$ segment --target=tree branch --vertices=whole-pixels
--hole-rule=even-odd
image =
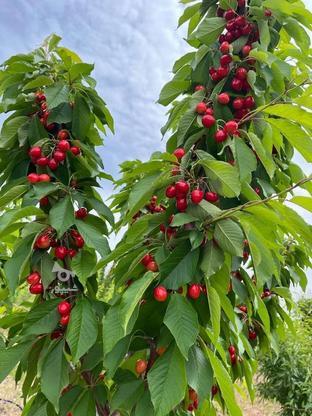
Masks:
[[[308,182],[312,181],[312,175],[310,176],[302,179],[298,182],[290,187],[278,193],[272,195],[264,199],[252,201],[248,201],[248,202],[242,205],[226,210],[224,210],[222,214],[218,216],[213,218],[205,223],[207,226],[220,220],[226,218],[230,217],[232,215],[237,212],[243,211],[246,209],[256,206],[264,204],[275,198],[277,198],[281,196],[286,194],[296,188]]]

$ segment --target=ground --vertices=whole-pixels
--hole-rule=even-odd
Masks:
[[[21,411],[15,404],[8,403],[1,401],[4,399],[8,401],[12,401],[18,405],[22,406],[22,400],[19,398],[20,394],[19,390],[15,388],[15,384],[13,378],[9,377],[0,385],[0,416],[21,416]],[[243,408],[243,416],[274,416],[277,414],[279,407],[272,403],[258,399],[254,405],[251,405],[247,400],[239,399],[240,403]]]

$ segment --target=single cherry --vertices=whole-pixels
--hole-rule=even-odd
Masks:
[[[196,108],[196,112],[201,115],[205,114],[205,113],[207,109],[207,107],[205,103],[203,102],[201,102],[197,104]]]
[[[214,117],[211,115],[205,114],[207,115],[204,115],[202,119],[202,123],[204,127],[209,128],[215,125],[216,121]]]
[[[27,177],[28,181],[31,183],[35,183],[39,182],[40,178],[39,180],[39,175],[35,173],[30,173]]]
[[[226,41],[225,41],[221,43],[220,48],[219,48],[222,54],[228,54],[230,50],[230,43]]]
[[[36,284],[40,282],[41,278],[40,274],[38,272],[34,272],[30,274],[27,278],[27,283],[31,285],[32,285]]]
[[[171,185],[166,188],[166,192],[165,193],[167,198],[174,198],[176,195],[176,189],[174,185]]]
[[[70,149],[70,150],[74,156],[76,156],[80,155],[81,151],[79,147],[77,146],[72,146]]]
[[[57,150],[56,150],[53,155],[53,157],[57,162],[61,162],[65,160],[66,159],[66,155],[63,151]]]
[[[32,294],[36,294],[34,295],[41,294],[45,291],[44,290],[42,283],[38,283],[31,285],[29,289],[29,292]]]
[[[42,156],[42,152],[40,147],[38,146],[34,146],[36,147],[32,147],[29,151],[29,156],[34,159],[37,159],[41,157]]]
[[[206,200],[213,203],[217,202],[219,198],[217,193],[213,192],[206,192],[205,197]]]
[[[46,195],[46,197],[41,198],[39,201],[41,207],[44,207],[49,205],[49,199]]]
[[[58,150],[63,151],[61,152],[65,152],[69,150],[70,150],[70,143],[66,140],[60,140],[57,145]]]
[[[63,129],[62,131],[61,129],[58,133],[57,138],[60,140],[67,140],[69,137],[69,132],[67,130]]]
[[[146,267],[146,269],[152,272],[157,272],[158,270],[158,266],[156,262],[154,261],[152,261],[148,263]]]
[[[48,234],[43,234],[38,237],[35,244],[37,248],[42,249],[46,249],[50,247],[51,239]]]
[[[185,150],[182,148],[178,148],[172,153],[178,158],[176,159],[181,160],[182,158],[185,154]]]
[[[185,212],[187,208],[188,204],[186,198],[180,198],[176,200],[176,206],[178,211],[181,212]]]
[[[232,56],[228,54],[227,54],[220,56],[220,64],[222,67],[226,67],[228,65],[232,62]]]
[[[245,104],[245,100],[242,98],[238,97],[234,99],[232,105],[235,110],[239,110],[243,108]]]
[[[57,161],[53,158],[49,160],[49,164],[48,165],[51,170],[54,171],[58,168],[59,165]]]
[[[242,67],[241,67],[237,68],[237,69],[235,73],[235,77],[240,80],[245,80],[247,77],[248,72],[246,68]]]
[[[198,85],[195,87],[195,91],[204,91],[206,88],[202,85]]]
[[[82,207],[78,209],[75,213],[75,217],[78,219],[82,219],[86,218],[88,214],[88,210],[86,208]]]
[[[160,285],[160,286],[155,287],[153,292],[154,298],[156,301],[161,302],[165,302],[168,296],[168,294],[167,289],[163,286]]]
[[[63,316],[62,316],[60,320],[60,324],[63,326],[67,326],[69,322],[70,318],[70,315],[65,315]]]
[[[70,303],[66,301],[63,301],[59,303],[57,308],[60,315],[64,316],[69,315],[69,314],[71,310],[71,305]]]
[[[229,103],[230,102],[230,98],[228,94],[226,93],[222,93],[220,94],[219,94],[217,98],[219,103],[223,105],[225,105]]]
[[[241,80],[237,78],[233,78],[233,80],[231,82],[231,86],[234,91],[238,92],[242,90],[243,86],[243,84]]]
[[[214,138],[215,136],[215,141],[218,142],[222,142],[226,140],[227,140],[228,135],[227,134],[224,130],[217,130],[217,133],[216,131]]]
[[[39,182],[50,182],[51,179],[49,175],[47,174],[40,174],[39,177]]]
[[[195,300],[199,298],[201,293],[201,286],[198,284],[192,284],[188,286],[188,288],[187,293],[189,297]]]
[[[61,259],[62,260],[67,256],[68,252],[67,248],[64,246],[59,246],[55,248],[55,256],[57,259]]]
[[[191,192],[191,199],[194,204],[198,204],[203,200],[204,196],[204,191],[203,191],[199,189],[196,189]]]
[[[238,123],[232,119],[225,124],[224,129],[226,133],[231,134],[235,133],[238,129]]]
[[[83,248],[83,247],[85,243],[83,237],[80,235],[79,235],[75,237],[75,243],[78,248]]]
[[[150,254],[146,254],[141,260],[141,264],[145,266],[146,267],[148,263],[152,262],[153,260],[154,262],[154,257]]]
[[[136,373],[140,375],[144,373],[146,371],[147,367],[147,361],[142,359],[140,359],[136,361],[135,369]]]
[[[177,181],[175,185],[176,195],[186,195],[189,191],[189,184],[187,182],[183,181]]]

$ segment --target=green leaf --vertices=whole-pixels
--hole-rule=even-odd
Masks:
[[[79,251],[79,252],[73,259],[71,263],[73,272],[76,274],[79,280],[82,284],[85,284],[88,277],[92,275],[93,272],[97,262],[97,257],[94,251],[84,250],[86,249]]]
[[[72,128],[72,132],[75,138],[84,139],[87,135],[90,129],[91,123],[92,121],[90,108],[88,104],[82,96],[78,95],[77,96],[74,103],[73,115]]]
[[[51,226],[56,230],[59,237],[60,237],[75,223],[74,210],[71,199],[69,195],[68,195],[58,201],[51,209],[49,213],[50,221]]]
[[[64,340],[54,343],[52,343],[50,348],[47,352],[42,364],[41,377],[41,391],[54,406],[58,412],[60,394],[63,388],[67,387],[69,383],[69,365],[67,362],[63,351],[64,347]]]
[[[8,204],[9,202],[13,202],[17,199],[21,197],[28,191],[29,187],[28,185],[18,185],[9,189],[6,193],[1,196],[0,197],[0,208],[2,208]]]
[[[164,323],[168,328],[174,337],[179,348],[187,361],[188,358],[188,353],[190,348],[195,344],[199,330],[199,326],[197,314],[188,300],[184,297],[178,294],[174,294],[170,297],[170,301],[164,319]]]
[[[1,235],[6,232],[7,228],[15,222],[16,222],[21,219],[24,219],[28,217],[35,216],[37,217],[37,219],[41,218],[45,218],[46,216],[42,210],[36,207],[32,206],[27,206],[29,207],[17,208],[13,209],[6,212],[0,217],[0,235]]]
[[[162,105],[166,106],[172,102],[173,100],[190,87],[190,81],[177,80],[173,80],[169,82],[162,88],[158,101]]]
[[[147,379],[152,402],[155,410],[156,416],[167,416],[175,406],[176,406],[183,400],[187,386],[185,364],[183,357],[176,346],[171,346],[161,357],[157,359],[154,365],[148,373]]]
[[[135,312],[139,303],[148,287],[154,279],[154,274],[151,272],[147,272],[144,276],[133,283],[124,294],[120,303],[109,309],[103,320],[103,337],[104,355],[108,354],[113,349],[117,342],[126,336],[133,326],[136,318]]]
[[[77,363],[80,357],[81,357],[93,346],[96,341],[98,332],[98,325],[96,316],[89,301],[83,298],[78,300],[72,311],[68,328],[66,335],[66,341],[68,342],[71,352],[73,361]]]
[[[90,75],[94,68],[94,66],[93,64],[83,63],[77,63],[73,65],[72,65],[69,71],[69,75],[72,82],[73,81],[78,78],[84,77]]]
[[[220,299],[216,290],[211,286],[209,286],[208,293],[208,298],[210,313],[212,324],[214,340],[215,344],[216,343],[220,334],[221,309]]]
[[[308,162],[312,162],[312,140],[309,134],[308,134],[299,126],[287,120],[278,120],[280,119],[268,118],[269,123],[281,131],[281,133],[285,136],[287,140]]]
[[[32,252],[32,248],[35,236],[32,234],[24,238],[19,243],[14,252],[12,256],[5,264],[4,269],[10,291],[13,295],[18,284],[19,278],[22,275],[30,256]]]
[[[111,411],[120,410],[126,412],[126,414],[130,414],[129,413],[136,403],[144,393],[144,384],[142,380],[132,380],[132,381],[121,383],[118,387],[115,393],[112,398],[111,403]]]
[[[193,16],[200,10],[201,4],[200,2],[186,8],[183,13],[178,22],[178,27],[179,27],[189,20],[190,20],[192,16]]]
[[[219,5],[223,10],[233,9],[236,10],[237,8],[237,0],[220,0]]]
[[[65,102],[68,102],[69,98],[69,87],[63,83],[62,82],[58,82],[54,84],[54,85],[47,88],[45,90],[46,99],[49,110],[51,110],[56,107]]]
[[[210,349],[206,348],[205,352],[210,362],[213,369],[214,375],[217,381],[227,408],[230,416],[243,416],[241,410],[237,404],[236,401],[233,389],[233,384],[231,379],[227,371],[224,367],[220,360],[216,357]]]
[[[126,356],[126,355],[128,351],[131,340],[131,336],[127,336],[119,341],[118,342],[112,350],[112,351],[105,355],[103,365],[106,370],[107,368],[107,377],[111,379],[113,378],[117,369]]]
[[[29,120],[29,118],[25,116],[20,116],[12,118],[11,118],[7,120],[4,122],[1,130],[0,139],[0,149],[8,149],[12,148],[15,144],[19,128]]]
[[[260,39],[261,47],[265,50],[267,50],[271,40],[268,22],[267,20],[260,20],[259,18],[258,25],[260,35]]]
[[[34,335],[47,334],[52,332],[56,327],[58,323],[60,318],[57,309],[58,304],[60,303],[60,299],[54,299],[50,300],[46,300],[44,303],[39,304],[32,309],[27,316],[26,320],[24,322],[22,331],[23,335]]]
[[[48,119],[48,123],[57,123],[61,124],[64,123],[68,123],[72,121],[72,116],[73,112],[72,107],[68,104],[70,103],[63,103],[52,109],[49,115]]]
[[[199,249],[194,250],[190,252],[190,246],[188,242],[186,242],[178,246],[172,252],[166,260],[166,261],[160,264],[159,267],[161,273],[164,277],[163,284],[167,287],[176,290],[181,286],[191,281],[195,274],[199,258]]]
[[[36,88],[48,86],[52,85],[54,82],[50,77],[43,75],[41,75],[39,76],[25,84],[25,85],[23,88],[23,90],[33,89]]]
[[[105,257],[110,251],[108,243],[106,237],[103,236],[100,231],[92,225],[87,223],[84,219],[84,221],[80,220],[76,220],[76,225],[80,234],[81,234],[84,239],[87,246],[94,248],[97,252],[101,254],[102,257]]]
[[[301,196],[294,196],[290,201],[290,202],[300,206],[305,209],[311,212],[312,212],[312,199],[311,197]]]
[[[178,125],[177,136],[177,145],[180,146],[184,144],[187,134],[189,130],[195,121],[197,117],[197,115],[192,109],[188,111],[181,117],[181,118]]]
[[[252,144],[254,148],[256,153],[261,161],[269,176],[272,178],[274,174],[276,167],[271,154],[264,148],[263,144],[259,138],[253,133],[249,131],[249,137]]]
[[[33,341],[29,341],[27,342],[18,344],[9,348],[0,350],[0,382],[1,384],[4,380],[15,367],[19,361],[23,359],[24,356],[29,350]]]
[[[256,170],[257,166],[257,161],[255,156],[251,149],[247,145],[243,140],[237,137],[234,141],[233,145],[235,160],[237,164],[239,173],[240,181],[250,183],[251,179],[251,173]]]
[[[55,280],[55,273],[52,271],[55,263],[53,259],[52,255],[48,254],[49,253],[44,253],[41,258],[40,265],[40,273],[44,289],[47,289],[51,283]]]
[[[224,29],[226,24],[226,20],[222,18],[218,17],[211,17],[207,16],[199,26],[197,30],[191,35],[190,39],[196,38],[206,45],[209,46],[215,42]]]
[[[200,264],[200,268],[204,274],[207,279],[214,274],[220,269],[224,262],[224,254],[222,250],[212,241],[208,241],[205,246],[202,256],[202,260]]]
[[[149,391],[147,390],[146,390],[141,398],[137,403],[134,416],[147,416],[145,415],[151,416],[155,416],[154,410]]]
[[[198,395],[200,400],[204,400],[210,395],[211,389],[213,382],[213,375],[211,366],[201,349],[197,346],[193,346],[190,350],[188,360],[186,364],[187,380],[188,385],[196,391]]]
[[[217,222],[214,233],[214,239],[223,250],[233,255],[242,256],[243,251],[243,247],[244,235],[240,226],[235,222],[229,219],[225,219]]]
[[[198,218],[195,217],[188,214],[183,213],[179,213],[175,215],[174,214],[173,220],[170,225],[173,227],[177,227],[182,225],[198,221]]]
[[[276,104],[263,109],[263,111],[268,114],[281,117],[287,119],[289,123],[289,121],[293,121],[307,128],[312,129],[312,121],[310,113],[302,108],[295,105],[289,104]]]
[[[204,167],[207,176],[210,182],[214,189],[217,189],[219,194],[228,197],[234,197],[239,195],[241,190],[241,185],[239,180],[239,176],[237,168],[228,163],[221,161],[205,159],[201,159],[197,162]]]

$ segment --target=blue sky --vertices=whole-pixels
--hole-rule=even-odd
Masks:
[[[84,61],[94,63],[95,69],[94,75],[98,82],[98,91],[107,103],[114,117],[116,125],[116,135],[107,137],[105,147],[99,150],[107,171],[115,176],[118,174],[118,164],[127,159],[147,159],[154,150],[164,149],[164,144],[161,140],[160,130],[166,119],[166,108],[155,103],[161,88],[171,77],[170,71],[175,60],[190,49],[183,39],[184,29],[176,30],[178,18],[182,9],[177,0],[157,0],[153,2],[148,0],[56,0],[52,2],[47,0],[1,0],[0,37],[2,41],[0,52],[1,63],[13,54],[27,52],[38,46],[45,37],[54,32],[63,37],[62,44],[78,53]],[[296,156],[297,161],[304,167],[305,171],[311,173],[311,166]],[[104,182],[104,196],[108,197],[112,190],[108,182]],[[312,221],[311,217],[304,210],[300,210],[307,220]],[[307,7],[312,8],[312,0],[306,0]]]

